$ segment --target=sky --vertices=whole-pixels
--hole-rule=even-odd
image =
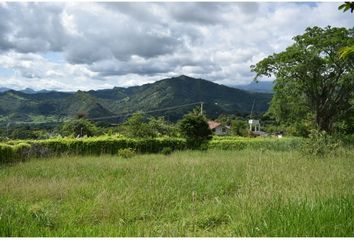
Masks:
[[[250,71],[250,66],[275,52],[280,52],[293,43],[292,37],[303,33],[307,27],[316,26],[324,27],[328,26],[352,28],[354,24],[354,15],[349,12],[343,13],[337,9],[341,2],[313,2],[291,3],[280,2],[206,3],[199,2],[193,3],[145,3],[141,2],[119,3],[85,3],[81,2],[47,3],[10,3],[0,2],[0,86],[20,90],[28,87],[37,90],[43,89],[63,91],[102,89],[140,85],[171,77],[182,75],[205,79],[228,86],[250,83],[255,74]]]

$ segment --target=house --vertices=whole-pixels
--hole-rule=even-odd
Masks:
[[[220,135],[218,136],[227,135],[230,133],[231,126],[224,125],[218,122],[214,121],[208,121],[209,128],[213,131],[214,134],[215,132],[215,135]]]

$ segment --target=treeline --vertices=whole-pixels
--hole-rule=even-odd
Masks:
[[[163,117],[157,117],[147,116],[141,113],[135,113],[120,124],[111,125],[104,123],[96,122],[88,120],[85,115],[81,113],[71,120],[58,125],[56,127],[50,126],[11,126],[8,128],[4,127],[0,129],[0,139],[5,140],[24,139],[34,139],[38,140],[43,139],[49,139],[59,137],[84,137],[120,135],[132,138],[145,138],[168,137],[182,137],[183,135],[181,128],[182,119],[176,123],[168,121]],[[249,136],[247,118],[236,117],[234,116],[220,115],[218,119],[213,119],[221,123],[232,126],[228,135],[239,136]],[[197,116],[200,114],[200,109],[196,107],[190,114]],[[204,113],[204,121],[208,120]]]

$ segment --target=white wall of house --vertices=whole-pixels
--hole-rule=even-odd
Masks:
[[[215,134],[218,135],[224,135],[228,134],[228,129],[225,127],[219,126],[214,129],[215,130]]]

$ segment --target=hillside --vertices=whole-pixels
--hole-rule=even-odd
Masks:
[[[89,118],[105,117],[127,112],[159,110],[163,108],[173,107],[202,101],[207,115],[210,117],[216,117],[220,114],[248,114],[251,110],[253,101],[255,100],[254,112],[262,113],[266,111],[272,94],[258,93],[253,93],[238,89],[228,87],[205,80],[201,79],[196,79],[185,76],[165,79],[149,84],[125,88],[117,88],[103,90],[79,91],[73,93],[51,92],[47,92],[27,94],[19,91],[11,90],[0,94],[0,121],[5,122],[10,120],[23,121],[35,121],[39,119],[59,119],[63,117],[70,117],[74,116],[78,113],[86,113]],[[162,115],[173,121],[178,119],[196,106],[183,107],[167,111],[156,112],[155,115]],[[114,122],[119,119],[113,119]]]
[[[257,82],[253,81],[251,83],[243,85],[234,85],[233,87],[244,90],[252,92],[268,93],[272,93],[274,84],[272,81],[261,81]]]

